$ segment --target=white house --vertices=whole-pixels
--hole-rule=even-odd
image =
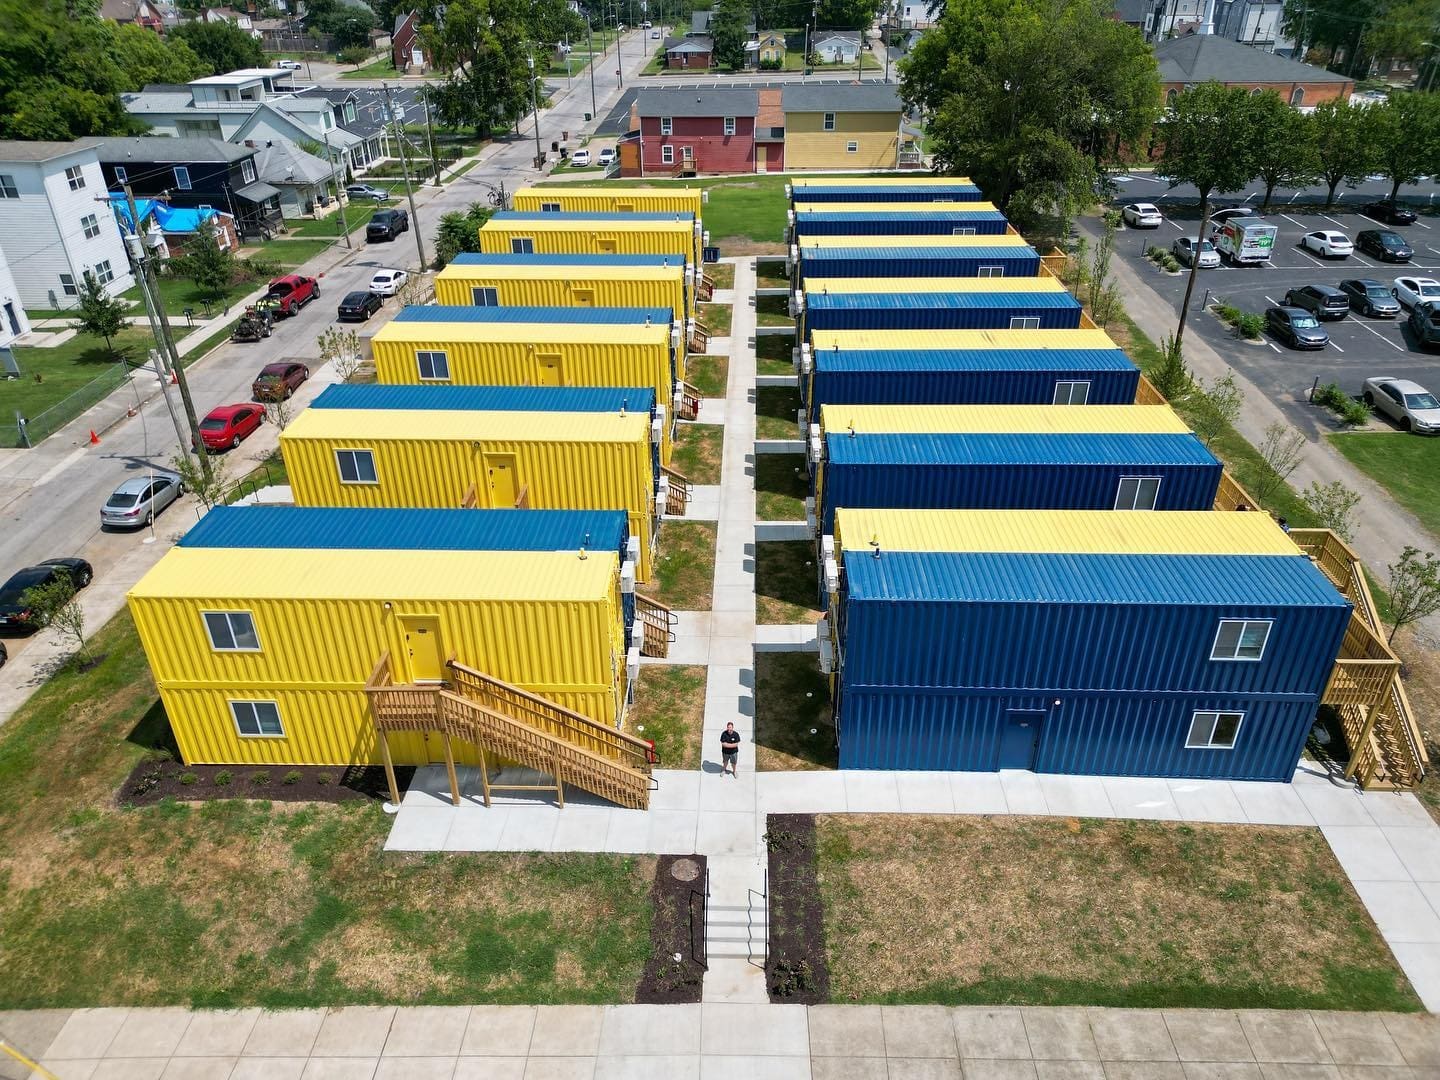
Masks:
[[[31,326],[17,287],[8,265],[3,248],[0,248],[0,347],[8,346],[17,338],[30,332]]]
[[[325,160],[300,150],[288,142],[282,141],[266,145],[257,154],[256,161],[260,179],[279,189],[282,211],[288,219],[313,213],[315,205],[325,195],[335,173]]]
[[[51,309],[73,306],[84,272],[90,271],[112,296],[129,289],[134,283],[122,238],[108,204],[102,170],[94,147],[73,143],[0,141],[0,234],[9,262],[20,271],[18,294],[26,308]]]
[[[820,31],[811,40],[811,51],[819,57],[821,63],[852,64],[856,62],[861,46],[858,32]]]

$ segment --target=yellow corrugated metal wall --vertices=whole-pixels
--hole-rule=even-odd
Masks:
[[[508,268],[450,264],[435,278],[437,302],[446,306],[470,306],[473,302],[472,287],[495,288],[500,306],[627,307],[664,307],[690,318],[696,315],[694,291],[686,288],[686,269],[678,267],[662,276],[635,277],[625,273],[634,268],[616,267],[613,274],[600,272],[599,268],[567,267],[563,276],[550,274],[527,276]]]
[[[564,229],[546,226],[545,222],[525,221],[497,221],[492,219],[481,228],[479,235],[482,253],[512,253],[512,239],[529,239],[533,244],[533,252],[543,254],[643,254],[666,255],[686,253],[694,260],[697,244],[692,224],[688,220],[678,223],[655,221],[636,222],[635,226],[619,228],[624,223],[597,221]]]

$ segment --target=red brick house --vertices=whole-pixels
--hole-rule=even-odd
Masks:
[[[1298,109],[1309,113],[1320,102],[1338,97],[1347,99],[1355,88],[1350,78],[1216,35],[1189,34],[1156,43],[1154,48],[1167,105],[1185,87],[1214,80],[1228,86],[1243,86],[1255,92],[1273,91]]]
[[[673,70],[691,70],[708,71],[713,61],[713,39],[707,36],[688,36],[668,39],[665,43],[666,67]]]
[[[420,44],[418,32],[420,24],[416,10],[412,10],[407,13],[397,13],[394,18],[394,23],[391,35],[392,64],[397,72],[423,72],[428,64],[428,57]]]
[[[662,176],[756,172],[756,121],[759,110],[759,94],[753,89],[725,88],[704,89],[644,88],[637,93],[632,109],[631,134],[625,138],[640,145],[635,170],[627,172],[626,159],[633,156],[622,152],[622,175]]]

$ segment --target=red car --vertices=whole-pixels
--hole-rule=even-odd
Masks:
[[[252,383],[252,395],[256,401],[275,401],[288,399],[309,376],[307,365],[291,361],[283,361],[265,365]]]
[[[257,405],[246,403],[219,406],[211,410],[199,424],[201,438],[207,450],[220,450],[239,447],[240,443],[257,429],[264,419],[264,409]]]
[[[301,307],[320,296],[319,283],[315,278],[296,274],[291,274],[274,279],[269,284],[266,298],[273,301],[278,305],[277,310],[280,315],[295,316]]]

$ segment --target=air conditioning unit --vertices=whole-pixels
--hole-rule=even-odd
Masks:
[[[833,556],[823,560],[825,590],[827,594],[833,594],[838,591],[839,579],[838,562]]]
[[[627,594],[633,593],[635,588],[635,564],[627,560],[621,567],[620,574],[620,588],[622,593]]]
[[[802,344],[799,349],[800,355],[799,374],[806,375],[810,374],[813,369],[813,356],[810,344]]]
[[[632,535],[627,538],[626,553],[626,560],[633,564],[638,563],[641,551],[640,540],[637,536]]]
[[[805,500],[806,521],[808,526],[812,531],[817,528],[815,497],[809,495]]]
[[[786,261],[786,268],[787,276],[792,276],[795,272],[795,268],[799,260],[799,249],[797,244],[792,243],[789,248]]]
[[[633,684],[638,677],[640,666],[640,649],[636,646],[631,646],[627,654],[627,680]]]
[[[819,464],[823,456],[823,438],[818,424],[811,424],[809,430],[807,441],[807,459],[812,466]]]
[[[652,421],[651,425],[652,441],[653,445],[659,445],[663,442],[664,424],[663,418],[659,417],[655,417]]]
[[[819,667],[821,673],[828,676],[834,673],[834,651],[832,642],[826,637],[821,637],[818,642],[819,648]]]
[[[789,313],[792,318],[797,317],[805,311],[805,297],[803,291],[797,289],[789,296]]]
[[[629,647],[631,649],[639,649],[643,647],[644,635],[644,625],[638,620],[631,624]]]

